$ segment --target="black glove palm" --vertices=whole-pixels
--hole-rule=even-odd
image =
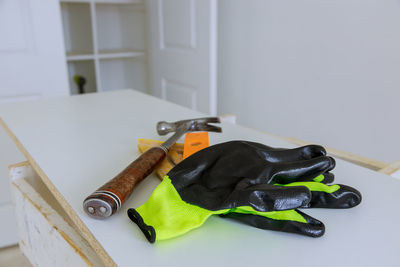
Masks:
[[[251,206],[254,200],[258,203],[267,203],[255,196],[250,198],[249,193],[255,195],[262,189],[284,190],[287,188],[278,188],[270,184],[284,184],[301,181],[310,181],[314,178],[334,168],[336,162],[330,157],[326,156],[326,152],[322,147],[314,145],[293,149],[276,149],[257,143],[242,141],[233,141],[212,146],[193,155],[172,169],[168,174],[184,201],[213,210],[233,207],[229,203],[249,200]],[[261,207],[257,210],[264,211],[274,210]],[[300,188],[299,191],[308,192],[305,188]],[[215,200],[224,200],[223,203]],[[282,209],[290,209],[289,206]]]

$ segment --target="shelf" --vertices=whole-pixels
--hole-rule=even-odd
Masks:
[[[61,3],[89,3],[92,1],[90,0],[60,0]]]
[[[64,34],[64,38],[65,46],[67,54],[77,54],[76,50],[77,51],[88,51],[84,53],[93,53],[93,43],[92,32],[91,19],[90,6],[88,3],[62,2],[61,5],[62,17]]]
[[[86,52],[71,52],[67,53],[66,58],[67,56],[67,61],[80,61],[93,60],[97,58],[100,59],[109,59],[130,58],[142,58],[145,56],[145,52],[143,51],[125,50],[104,50],[99,52],[97,55]]]
[[[124,50],[101,50],[103,51],[99,51],[98,58],[101,59],[109,59],[128,58],[138,58],[146,56],[144,51]]]
[[[146,92],[147,74],[147,66],[145,62],[141,60],[137,60],[134,58],[122,58],[120,59],[112,59],[100,60],[100,76],[102,87],[102,91],[107,91],[114,90],[131,88],[139,91]]]
[[[136,0],[95,0],[93,1],[97,4],[128,4],[137,5],[138,8],[144,4],[143,1],[138,0],[134,1]]]
[[[94,54],[92,54],[89,52],[68,52],[66,56],[67,57],[67,61],[76,61],[89,60],[93,60],[95,58]]]
[[[108,50],[139,50],[143,51],[146,47],[145,42],[145,15],[142,8],[137,8],[138,4],[126,4],[122,5],[114,4],[105,4],[96,4],[95,11],[96,9],[96,18],[97,40],[99,51]]]
[[[68,71],[69,79],[71,94],[78,94],[78,86],[76,85],[74,81],[74,77],[75,75],[79,75],[83,76],[86,80],[86,83],[84,87],[85,89],[85,93],[97,92],[96,85],[96,77],[95,72],[94,61],[92,60],[87,60],[85,61],[68,62]]]

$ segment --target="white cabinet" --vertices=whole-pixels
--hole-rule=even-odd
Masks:
[[[77,74],[85,79],[84,93],[105,91],[126,88],[131,88],[144,92],[148,91],[147,55],[145,6],[142,1],[127,0],[123,1],[104,0],[68,1],[62,0],[60,4],[62,15],[65,47],[68,65],[69,84],[71,94],[79,94],[79,87],[74,78]]]

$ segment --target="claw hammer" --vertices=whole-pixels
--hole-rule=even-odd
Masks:
[[[124,202],[131,194],[135,186],[146,177],[151,174],[157,165],[164,159],[172,145],[182,136],[188,132],[204,131],[213,132],[222,132],[221,128],[208,123],[220,123],[219,117],[209,117],[187,120],[183,120],[171,123],[163,121],[157,123],[157,131],[159,135],[165,135],[172,132],[175,133],[160,146],[149,149],[127,167],[115,177],[106,183],[85,199],[83,203],[83,207],[86,213],[90,216],[97,219],[104,219],[111,216],[119,210]]]

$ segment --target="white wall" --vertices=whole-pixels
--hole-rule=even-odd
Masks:
[[[237,113],[238,123],[284,136],[291,136],[389,162],[400,159],[400,123],[398,118],[400,113],[400,1],[392,0],[219,0],[219,93],[218,97],[219,113]]]

